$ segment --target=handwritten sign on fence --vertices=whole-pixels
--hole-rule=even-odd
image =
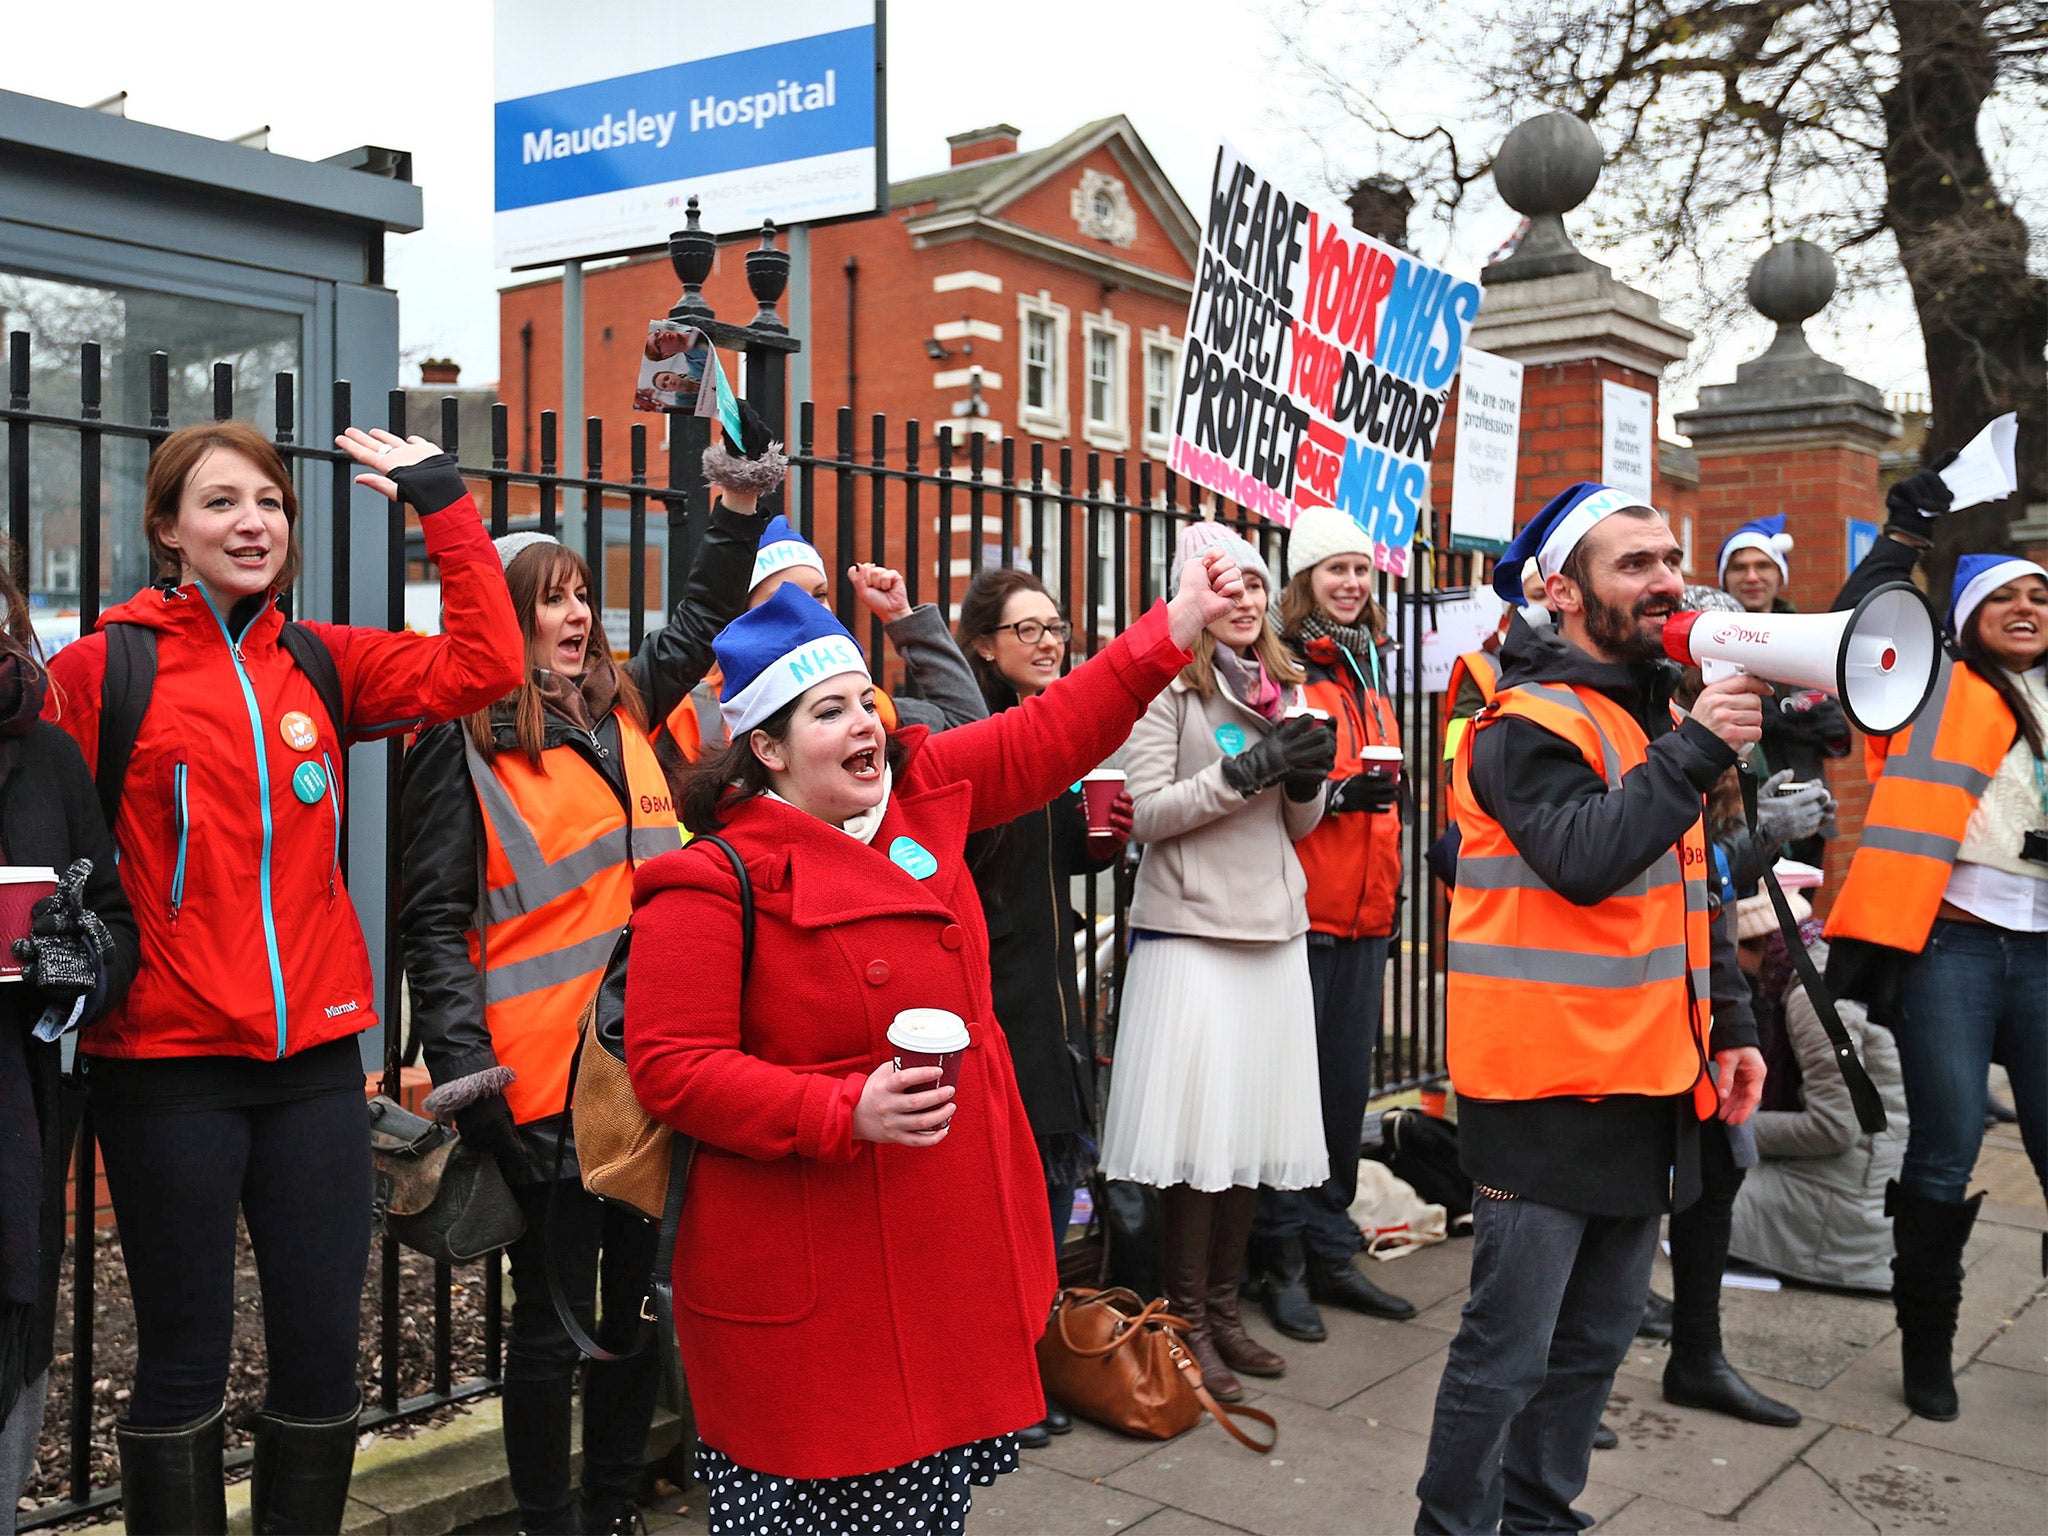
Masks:
[[[1381,569],[1405,575],[1419,516],[1428,499],[1428,470],[1449,391],[1481,299],[1479,285],[1341,225],[1285,192],[1224,143],[1214,163],[1200,264],[1190,308],[1170,460],[1175,471],[1285,526],[1303,506],[1335,505],[1371,535]]]

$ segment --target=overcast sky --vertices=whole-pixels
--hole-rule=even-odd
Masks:
[[[490,0],[416,0],[406,8],[298,7],[230,0],[167,8],[160,0],[103,0],[87,8],[20,1],[9,8],[0,87],[80,105],[126,89],[130,118],[227,139],[268,123],[272,152],[315,159],[367,142],[410,150],[425,199],[425,229],[389,240],[387,278],[400,292],[402,341],[410,357],[445,353],[463,365],[466,383],[498,376],[497,288],[511,279],[491,259],[492,22]],[[1300,91],[1281,64],[1265,0],[1052,0],[991,10],[932,0],[889,0],[889,172],[898,179],[944,166],[947,134],[1002,120],[1020,126],[1025,148],[1044,144],[1089,120],[1123,111],[1188,200],[1205,181],[1218,133],[1306,195],[1315,191],[1320,160],[1300,126]],[[1889,393],[1925,389],[1917,330],[1904,300],[1825,315],[1810,328],[1818,348]],[[1463,219],[1452,261],[1472,271],[1516,222],[1487,186]],[[1699,361],[1698,382],[1724,381],[1769,339],[1759,316]],[[603,0],[563,1],[563,26],[579,25]],[[1690,403],[1690,387],[1670,390],[1666,410]]]

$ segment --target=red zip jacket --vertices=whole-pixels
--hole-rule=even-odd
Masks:
[[[1401,872],[1401,820],[1396,812],[1325,815],[1311,833],[1293,845],[1308,880],[1307,907],[1311,930],[1344,939],[1384,936],[1391,931]],[[1364,745],[1401,746],[1392,708],[1358,671],[1356,661],[1335,642],[1322,637],[1301,648],[1308,679],[1304,691],[1307,704],[1331,713],[1338,737],[1337,758],[1329,776],[1335,782],[1359,773],[1362,765],[1357,749]]]
[[[341,880],[342,746],[465,715],[502,697],[522,679],[524,646],[499,562],[472,500],[467,497],[421,518],[427,552],[441,570],[445,633],[433,636],[324,624],[308,625],[330,649],[339,672],[347,720],[337,733],[311,681],[277,642],[284,620],[267,604],[232,644],[227,623],[198,585],[145,589],[100,619],[146,625],[157,633],[157,676],[130,763],[114,831],[122,880],[141,931],[141,968],[122,1006],[82,1032],[81,1049],[104,1057],[141,1058],[221,1055],[279,1059],[360,1031],[376,1023],[372,974],[364,936]],[[107,641],[97,633],[62,649],[50,662],[53,685],[45,714],[71,734],[95,771]]]

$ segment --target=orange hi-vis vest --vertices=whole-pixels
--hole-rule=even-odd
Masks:
[[[662,726],[687,762],[695,763],[709,750],[716,750],[726,745],[728,740],[720,710],[719,676],[714,673],[677,705]],[[898,725],[898,716],[891,698],[878,686],[875,696],[877,712],[885,731],[893,731]]]
[[[1484,702],[1490,704],[1498,694],[1499,663],[1495,655],[1485,651],[1462,654],[1455,660],[1444,695],[1443,712],[1443,761],[1450,762],[1455,758],[1459,743],[1467,733],[1466,722],[1453,719],[1463,680],[1469,676],[1478,689]]]
[[[571,746],[548,749],[538,770],[515,748],[485,759],[464,732],[471,777],[483,814],[485,869],[478,929],[468,934],[471,958],[483,972],[486,1023],[497,1060],[516,1075],[504,1094],[516,1123],[526,1123],[563,1112],[580,1011],[597,990],[620,932],[630,920],[633,867],[685,843],[666,779],[646,735],[626,715],[614,715],[627,790],[626,804],[603,774]]]
[[[1701,1119],[1714,1114],[1718,1097],[1706,1073],[1711,1022],[1710,951],[1704,808],[1677,845],[1630,882],[1593,907],[1578,906],[1543,883],[1471,790],[1470,771],[1476,734],[1500,718],[1524,718],[1573,744],[1613,791],[1646,757],[1648,738],[1628,712],[1593,689],[1524,683],[1502,690],[1466,735],[1454,764],[1453,795],[1462,838],[1448,930],[1447,983],[1448,1060],[1452,1081],[1461,1098],[1520,1101],[1562,1096],[1675,1095],[1691,1090]]]
[[[2010,709],[1994,689],[1959,660],[1940,670],[1933,694],[1913,725],[1888,737],[1865,737],[1866,773],[1873,782],[1861,838],[1844,885],[1830,913],[1825,930],[1827,938],[1847,937],[1916,953],[1925,946],[1975,807],[2010,750],[2019,728]]]

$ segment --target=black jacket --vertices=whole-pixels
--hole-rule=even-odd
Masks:
[[[1033,1132],[1039,1139],[1094,1133],[1092,1049],[1078,991],[1075,935],[1081,924],[1068,902],[1070,879],[1114,864],[1090,854],[1079,794],[1069,790],[1038,810],[968,839],[967,859],[984,907],[989,937],[992,992],[997,1019],[1007,1037],[1020,1091]]]
[[[41,721],[7,744],[14,758],[0,791],[0,840],[7,864],[64,868],[80,857],[94,861],[84,900],[104,921],[114,941],[114,953],[103,957],[105,977],[96,1002],[101,1014],[123,998],[140,962],[138,930],[118,877],[112,840],[106,829],[94,784],[76,743],[61,729]],[[68,1155],[83,1097],[61,1078],[61,1042],[38,1042],[31,1034],[46,1002],[40,994],[18,984],[0,988],[0,1026],[19,1041],[34,1108],[34,1124],[0,1126],[0,1135],[29,1137],[40,1159],[40,1199],[37,1206],[38,1292],[22,1380],[33,1380],[51,1361],[58,1281],[64,1245],[64,1197]],[[0,1239],[13,1246],[18,1234],[8,1230]]]
[[[1735,758],[1733,751],[1695,720],[1672,724],[1668,703],[1678,670],[1668,663],[1610,664],[1597,661],[1550,628],[1537,629],[1515,616],[1501,651],[1501,686],[1538,682],[1592,687],[1629,712],[1649,737],[1647,757],[1613,793],[1572,744],[1527,720],[1503,719],[1480,731],[1473,745],[1472,788],[1482,807],[1499,822],[1523,858],[1550,887],[1578,905],[1593,906],[1649,868],[1702,815],[1704,795]],[[1628,1095],[1512,1101],[1459,1100],[1461,1156],[1474,1181],[1566,1209],[1607,1216],[1634,1216],[1683,1207],[1697,1192],[1698,1125],[1687,1093],[1670,1099]],[[1756,1030],[1725,910],[1712,925],[1713,1051],[1756,1044]],[[1530,1050],[1544,1049],[1540,1019],[1531,1019]]]
[[[406,758],[399,808],[404,892],[399,917],[414,1029],[432,1079],[439,1085],[497,1065],[484,1017],[483,978],[470,957],[467,934],[476,922],[482,818],[463,750],[464,721],[453,721],[424,731]],[[717,508],[682,595],[668,620],[624,666],[656,722],[666,717],[714,664],[712,642],[727,622],[744,610],[762,518],[740,516]],[[602,773],[623,800],[626,793],[614,718],[594,722],[593,738],[549,712],[544,718],[544,747],[576,750]],[[494,731],[499,750],[519,750],[507,709]],[[552,1126],[527,1134],[528,1143],[543,1157],[552,1156]]]

